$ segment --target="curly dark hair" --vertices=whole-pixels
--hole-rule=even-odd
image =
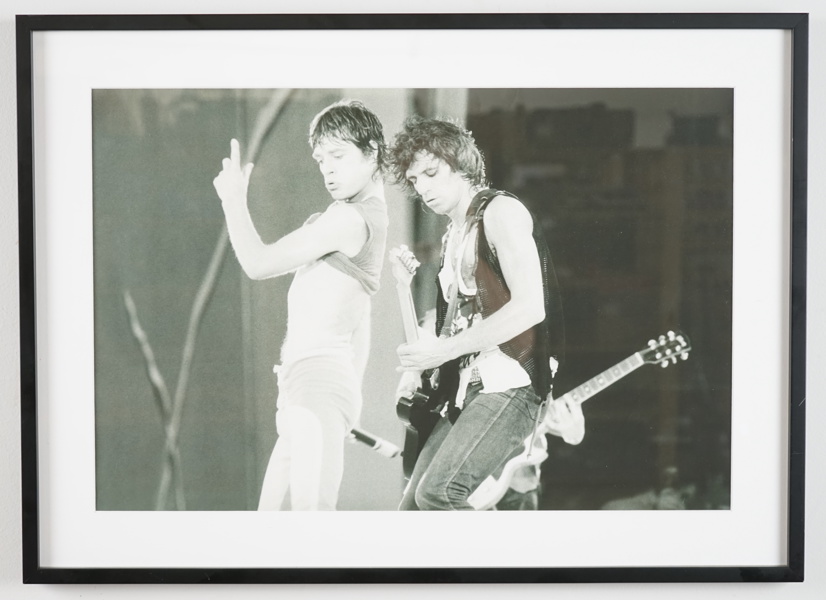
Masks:
[[[426,152],[442,160],[474,186],[487,187],[484,157],[470,131],[447,119],[427,118],[415,115],[406,119],[400,132],[396,134],[390,153],[390,169],[395,182],[404,187],[411,196],[417,196],[413,187],[406,179],[406,173],[418,152]]]
[[[334,103],[317,114],[312,121],[309,128],[309,145],[314,148],[325,139],[332,138],[352,143],[366,155],[375,155],[379,171],[383,171],[387,165],[387,147],[384,136],[383,127],[377,116],[359,100],[344,99]]]

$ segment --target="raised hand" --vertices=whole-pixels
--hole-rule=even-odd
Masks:
[[[241,163],[239,142],[235,139],[231,139],[230,157],[222,159],[222,169],[218,175],[212,182],[223,203],[246,202],[248,185],[253,168],[253,163],[248,163],[242,167]]]

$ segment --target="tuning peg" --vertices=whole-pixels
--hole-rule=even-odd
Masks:
[[[664,356],[663,355],[661,352],[657,352],[655,355],[655,359],[659,360],[660,359]]]
[[[684,352],[680,355],[682,360],[687,360],[688,358],[688,353],[686,352]]]
[[[667,333],[668,339],[672,341],[675,340],[676,336],[675,332],[670,330]]]
[[[668,360],[665,360],[660,363],[660,364],[662,368],[666,368],[669,364]]]
[[[679,335],[676,339],[678,340],[681,345],[686,345],[686,343],[685,339],[683,335]]]
[[[665,336],[664,335],[660,335],[658,339],[659,343],[660,344],[664,344],[666,340]]]
[[[654,348],[657,346],[657,342],[653,339],[650,339],[648,342],[648,346],[653,349]]]
[[[671,356],[671,358],[672,364],[676,364],[677,360],[677,357],[675,356]]]

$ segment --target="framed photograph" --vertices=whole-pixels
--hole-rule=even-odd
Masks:
[[[194,583],[803,581],[808,17],[804,14],[552,14],[17,16],[24,581],[32,583]]]

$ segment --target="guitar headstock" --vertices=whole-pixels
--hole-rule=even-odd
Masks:
[[[402,245],[397,248],[392,248],[389,252],[389,257],[391,262],[392,272],[397,282],[409,287],[420,263],[406,245]]]
[[[676,363],[678,359],[686,360],[691,349],[691,345],[687,336],[681,332],[670,331],[664,335],[660,335],[659,338],[649,340],[647,347],[639,352],[645,362],[649,364],[659,364],[664,368],[671,364]]]

